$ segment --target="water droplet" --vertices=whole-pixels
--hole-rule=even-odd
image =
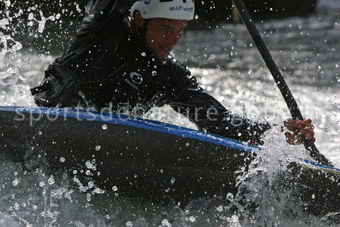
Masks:
[[[107,130],[107,125],[105,124],[103,124],[102,127],[103,130]]]
[[[141,56],[145,57],[147,55],[145,54],[147,53],[143,52],[142,51]]]
[[[65,162],[65,158],[64,157],[60,157],[60,159],[59,159],[61,163]]]
[[[20,205],[17,203],[14,204],[14,209],[17,210],[21,209],[20,208]]]
[[[112,189],[114,192],[118,191],[118,187],[117,186],[113,186]]]
[[[234,198],[234,197],[232,193],[228,193],[226,196],[226,197],[228,201],[232,201]]]
[[[6,7],[10,7],[11,6],[11,2],[8,0],[9,1],[5,1]]]
[[[161,223],[161,225],[167,227],[171,227],[172,226],[170,222],[166,219],[163,219]]]
[[[89,202],[91,201],[91,194],[87,193],[86,195],[88,203]]]
[[[95,148],[96,151],[100,151],[101,150],[101,146],[99,145],[98,144]]]
[[[12,185],[15,187],[19,184],[19,180],[17,178],[12,181]]]
[[[216,209],[218,212],[222,212],[223,210],[223,206],[221,205],[216,208]]]
[[[96,166],[94,165],[89,161],[88,160],[85,164],[88,169],[96,170]]]
[[[156,71],[152,71],[152,76],[156,76],[157,74],[157,72]]]
[[[192,223],[196,221],[196,218],[194,216],[189,216],[187,219],[187,221],[193,222]]]
[[[45,186],[45,182],[43,181],[42,180],[39,184],[40,187],[44,187]]]
[[[91,188],[95,187],[94,186],[94,182],[93,181],[89,181],[88,183],[88,187]]]
[[[51,176],[48,180],[48,184],[51,185],[53,185],[55,182],[54,178],[52,177]]]

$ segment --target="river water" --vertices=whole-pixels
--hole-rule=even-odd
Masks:
[[[235,200],[236,211],[231,212],[224,201],[214,202],[208,199],[192,201],[185,208],[170,204],[159,205],[148,202],[142,202],[127,198],[113,196],[111,192],[103,192],[94,190],[83,193],[69,186],[72,180],[65,175],[46,176],[43,171],[29,172],[24,171],[21,166],[0,157],[0,225],[9,226],[260,226],[311,226],[332,225],[331,219],[340,220],[336,213],[321,217],[307,214],[298,208],[298,204],[284,199],[288,195],[274,193],[256,173],[265,172],[269,182],[276,171],[284,169],[281,158],[294,157],[308,157],[302,146],[288,146],[279,130],[275,128],[265,136],[264,153],[258,163],[251,168],[242,186],[251,190],[248,199],[256,202],[260,205],[255,212],[250,212]],[[316,144],[320,151],[338,167],[340,167],[340,58],[340,17],[337,12],[327,13],[320,12],[308,18],[292,18],[258,23],[259,28],[274,58],[281,70],[305,117],[313,119],[317,140]],[[208,31],[187,31],[174,53],[177,59],[188,66],[204,88],[232,112],[247,116],[251,119],[279,123],[289,118],[289,112],[270,74],[243,25],[222,25]],[[1,31],[0,65],[0,106],[35,106],[29,90],[41,81],[44,71],[58,54],[58,50],[51,52],[38,50],[11,35],[5,36]],[[168,107],[151,110],[145,117],[188,127],[195,128],[193,124],[183,117],[179,116]],[[44,27],[44,22],[31,20],[38,25],[32,32],[38,37]],[[0,26],[8,30],[11,26],[11,21],[1,19]],[[53,17],[46,20],[55,20],[59,17]]]

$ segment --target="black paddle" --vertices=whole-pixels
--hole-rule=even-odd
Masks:
[[[251,17],[242,0],[233,0],[234,4],[236,7],[251,36],[255,43],[260,53],[271,73],[277,85],[281,92],[293,118],[294,119],[303,120],[302,114],[290,90],[284,80],[282,76],[280,71],[274,61],[261,36],[258,31]],[[311,157],[315,159],[318,163],[331,166],[330,161],[323,155],[319,152],[314,143],[311,139],[307,139],[302,136],[304,146],[310,153]]]

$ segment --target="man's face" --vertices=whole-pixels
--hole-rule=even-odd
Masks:
[[[157,58],[161,59],[165,59],[169,55],[171,51],[180,40],[187,25],[187,20],[179,20],[167,19],[157,18],[150,20],[146,32],[146,41],[147,45],[151,51]]]

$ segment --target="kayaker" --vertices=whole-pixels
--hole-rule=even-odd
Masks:
[[[272,126],[267,123],[259,123],[233,114],[200,87],[195,77],[191,75],[189,69],[174,59],[170,54],[172,50],[181,39],[188,22],[194,18],[194,0],[142,0],[138,1],[118,0],[91,0],[88,6],[89,9],[76,36],[70,42],[63,55],[55,60],[48,68],[41,86],[32,89],[36,104],[40,106],[51,107],[74,107],[93,108],[99,111],[106,107],[118,113],[123,109],[135,115],[141,115],[147,112],[151,107],[169,105],[176,111],[188,117],[200,130],[255,144],[261,144],[261,135]],[[315,141],[312,123],[310,119],[299,121],[290,119],[283,124],[291,131],[286,133],[287,142],[291,144],[301,144],[300,134]]]

